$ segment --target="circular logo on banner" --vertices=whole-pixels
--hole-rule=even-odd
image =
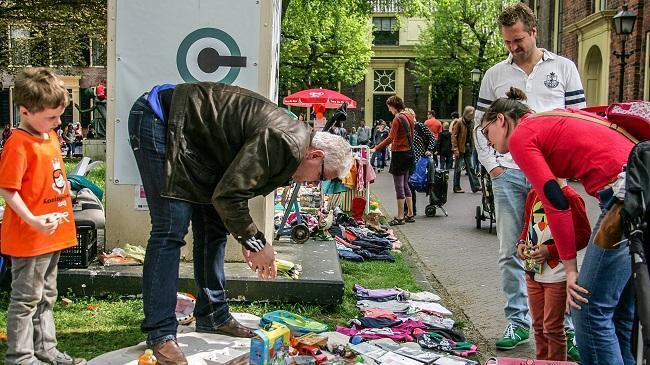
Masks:
[[[214,28],[203,28],[194,31],[184,38],[178,49],[176,58],[177,68],[182,79],[186,82],[209,81],[231,84],[236,80],[242,67],[246,67],[246,57],[242,57],[239,47],[233,38],[222,30]]]

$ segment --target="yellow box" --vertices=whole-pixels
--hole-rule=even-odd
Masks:
[[[250,365],[261,365],[284,364],[285,357],[288,356],[290,341],[290,332],[289,328],[277,322],[273,322],[269,328],[261,329],[255,331],[256,336],[251,338],[250,353]]]

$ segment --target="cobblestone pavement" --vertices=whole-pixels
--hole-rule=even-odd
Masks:
[[[480,204],[481,193],[471,193],[467,178],[463,176],[461,182],[466,193],[462,194],[452,193],[451,184],[454,171],[450,171],[450,180],[448,200],[445,208],[450,216],[446,217],[439,211],[437,216],[429,218],[423,215],[428,198],[422,193],[418,194],[416,223],[398,226],[415,252],[414,256],[420,263],[425,276],[438,282],[448,294],[456,308],[461,308],[474,329],[485,339],[487,347],[482,356],[493,355],[519,357],[534,357],[534,341],[518,346],[515,350],[495,352],[494,342],[501,335],[506,323],[503,311],[505,300],[502,293],[500,273],[497,265],[498,255],[498,241],[495,233],[489,234],[485,221],[481,230],[476,228],[475,214],[476,206]],[[371,191],[383,205],[385,213],[389,219],[396,215],[396,207],[392,176],[384,170],[371,187]],[[593,224],[598,215],[598,209],[595,199],[586,195],[580,185],[573,185],[585,198],[589,217]]]

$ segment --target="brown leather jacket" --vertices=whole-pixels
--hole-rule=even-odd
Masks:
[[[463,154],[466,152],[467,132],[468,125],[464,119],[460,118],[454,123],[451,134],[452,150],[454,154]],[[469,123],[469,128],[472,128],[471,121]]]
[[[228,230],[241,242],[258,232],[248,209],[248,200],[259,195],[267,195],[280,186],[286,185],[304,157],[311,143],[312,129],[304,122],[294,120],[274,103],[258,94],[235,86],[206,82],[177,85],[173,94],[168,127],[168,141],[164,180],[161,195],[202,204],[213,204]]]

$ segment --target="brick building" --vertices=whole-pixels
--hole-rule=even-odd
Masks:
[[[619,100],[620,58],[613,53],[621,51],[621,38],[616,34],[612,18],[622,9],[623,4],[628,4],[628,10],[636,13],[637,17],[633,33],[626,38],[626,53],[633,52],[626,62],[623,98],[627,100],[636,99],[649,100],[650,87],[649,72],[650,51],[647,46],[650,36],[650,2],[638,0],[528,0],[525,2],[537,13],[539,26],[538,46],[545,48],[567,57],[576,63],[584,86],[588,105],[604,105]]]

